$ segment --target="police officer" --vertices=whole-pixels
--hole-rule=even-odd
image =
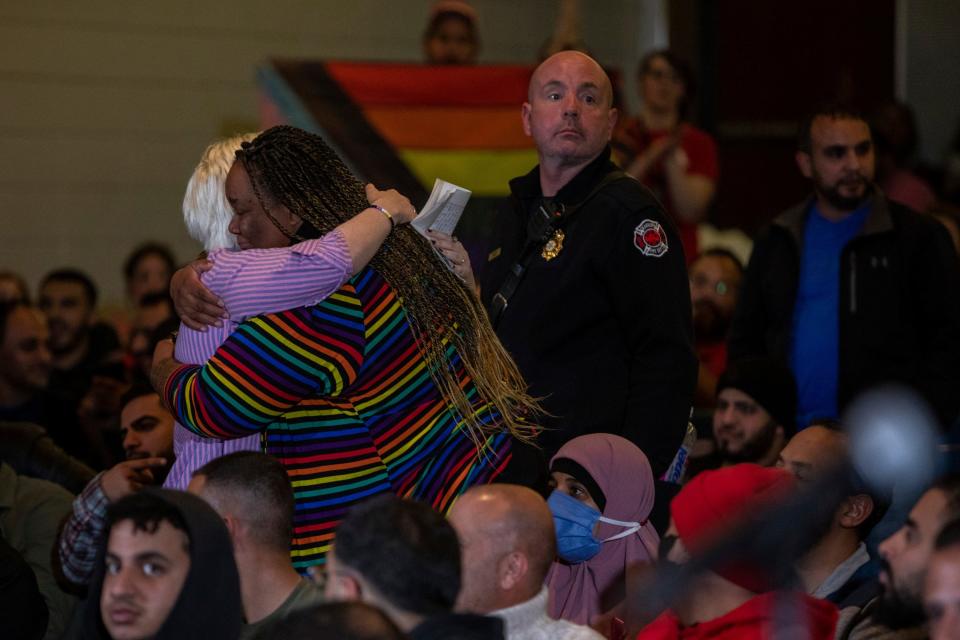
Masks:
[[[688,277],[678,234],[655,198],[635,180],[624,175],[610,160],[609,140],[617,117],[608,76],[591,57],[569,50],[551,56],[534,71],[522,112],[523,131],[535,141],[540,163],[531,172],[510,182],[511,197],[499,214],[480,292],[498,334],[548,412],[540,442],[549,456],[568,440],[584,433],[609,432],[628,437],[646,453],[657,475],[666,469],[683,439],[697,374],[697,362],[693,351]],[[472,272],[464,248],[454,239],[435,234],[434,242],[452,262],[456,271],[472,285]]]

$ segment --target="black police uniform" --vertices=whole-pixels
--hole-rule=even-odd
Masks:
[[[683,439],[697,375],[697,361],[693,347],[689,283],[679,236],[658,201],[638,181],[625,177],[600,185],[607,175],[616,170],[608,148],[560,190],[552,201],[567,208],[551,244],[537,243],[524,275],[499,316],[492,312],[498,336],[516,361],[534,396],[543,397],[543,405],[553,417],[544,418],[545,431],[539,439],[550,456],[567,440],[586,433],[605,432],[619,434],[633,441],[646,453],[657,476],[667,468]],[[499,215],[482,281],[483,302],[489,309],[527,243],[528,220],[543,203],[538,166],[525,176],[510,181],[511,197]]]

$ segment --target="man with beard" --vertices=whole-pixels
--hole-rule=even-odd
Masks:
[[[819,421],[793,436],[781,452],[776,465],[792,472],[800,487],[808,486],[844,466],[849,474],[845,495],[821,530],[817,542],[794,564],[801,584],[809,595],[833,602],[841,609],[841,617],[852,616],[877,595],[880,588],[875,579],[876,568],[867,549],[865,542],[873,527],[885,515],[891,495],[870,488],[849,462],[850,446],[848,436],[838,422],[826,420]]]
[[[63,573],[68,580],[79,585],[87,584],[93,574],[97,543],[104,529],[108,506],[126,496],[137,492],[145,486],[161,486],[173,462],[173,417],[160,402],[159,395],[147,385],[133,387],[122,397],[121,426],[123,434],[123,445],[127,460],[96,476],[75,500],[72,513],[66,522],[61,533],[58,547]]]
[[[814,417],[834,417],[860,391],[894,380],[917,388],[932,405],[943,423],[951,422],[960,408],[958,385],[960,354],[960,297],[944,294],[960,289],[960,269],[946,230],[933,221],[887,199],[874,185],[875,158],[870,128],[861,116],[844,107],[819,109],[800,126],[796,161],[803,175],[813,182],[814,194],[810,199],[778,216],[755,243],[731,329],[728,354],[732,362],[747,355],[771,355],[789,360],[797,381],[799,401],[798,424],[802,428]]]
[[[778,455],[794,431],[794,416],[796,409],[796,389],[793,377],[788,367],[776,359],[764,357],[745,358],[728,367],[717,382],[716,408],[713,414],[713,433],[715,448],[713,453],[691,458],[687,476],[692,477],[703,470],[745,462],[749,462],[768,467],[776,463]]]
[[[48,345],[49,333],[46,320],[39,311],[23,302],[9,302],[0,306],[0,421],[29,421],[47,427],[52,422],[50,412],[54,407],[48,402],[44,402],[43,391],[50,377],[52,358]]]
[[[934,552],[929,563],[924,588],[924,606],[928,622],[931,640],[960,640],[960,520],[955,520],[943,528],[935,541]]]
[[[52,354],[53,370],[49,380],[48,389],[54,400],[72,418],[64,424],[50,425],[51,435],[65,450],[100,470],[113,460],[99,429],[105,418],[116,419],[115,407],[104,407],[102,402],[94,400],[105,394],[93,395],[81,412],[81,402],[94,384],[101,385],[106,378],[123,378],[120,345],[115,331],[107,325],[94,320],[97,297],[96,287],[90,278],[81,272],[71,269],[60,269],[47,274],[41,283],[38,307],[46,316],[49,327],[49,347]],[[110,415],[103,415],[105,408]]]
[[[879,545],[882,569],[879,580],[884,590],[879,597],[865,606],[856,617],[850,620],[841,619],[840,627],[849,630],[844,637],[890,637],[901,638],[926,637],[923,591],[936,539],[945,525],[960,516],[960,475],[952,474],[940,479],[919,498],[902,527]]]
[[[715,400],[717,379],[727,366],[727,348],[726,343],[743,273],[743,265],[732,252],[721,248],[712,248],[701,253],[689,266],[691,300],[692,304],[695,346],[699,362],[698,380],[695,401],[696,407],[712,407]]]

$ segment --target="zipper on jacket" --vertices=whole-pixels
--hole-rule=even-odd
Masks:
[[[856,299],[856,269],[855,254],[852,250],[849,255],[850,267],[850,313],[855,315],[857,308]]]

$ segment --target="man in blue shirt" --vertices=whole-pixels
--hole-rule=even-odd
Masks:
[[[729,343],[730,362],[748,355],[770,355],[782,358],[792,368],[798,385],[798,428],[803,428],[815,417],[837,417],[848,401],[865,389],[891,381],[911,384],[927,398],[944,424],[952,422],[960,408],[960,336],[956,333],[960,320],[960,269],[947,233],[933,221],[886,199],[874,185],[875,158],[870,128],[863,118],[847,108],[833,107],[818,110],[800,126],[796,161],[803,175],[812,181],[813,197],[780,215],[757,239],[744,280]]]

